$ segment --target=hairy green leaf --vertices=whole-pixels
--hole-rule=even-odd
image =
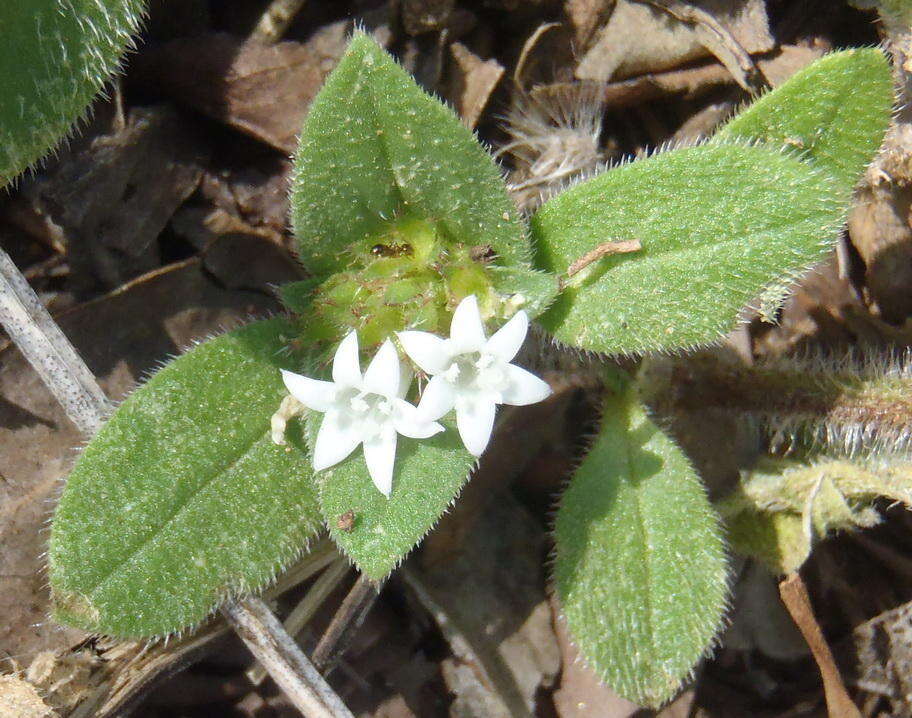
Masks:
[[[0,44],[0,187],[7,185],[13,178],[53,149],[74,123],[84,115],[90,102],[117,68],[121,58],[138,26],[144,7],[142,0],[17,0],[0,4],[0,30],[3,40]]]
[[[489,271],[495,291],[513,308],[525,311],[532,318],[539,316],[554,302],[560,291],[558,279],[555,275],[545,272],[517,267],[491,267]]]
[[[600,257],[573,276],[541,322],[559,341],[590,350],[615,354],[690,347],[715,341],[731,330],[742,307],[772,285],[822,259],[844,217],[845,208],[833,179],[796,158],[765,147],[709,145],[672,151],[612,169],[549,200],[532,219],[532,230],[540,267],[560,274],[600,245],[611,240],[640,240],[641,251]]]
[[[56,619],[95,632],[130,638],[166,635],[198,624],[229,594],[261,588],[302,551],[321,524],[312,472],[303,451],[274,445],[270,438],[270,418],[285,394],[279,367],[299,368],[285,346],[294,329],[287,320],[279,318],[255,323],[202,344],[161,370],[125,401],[85,449],[71,473],[53,521],[49,556],[51,585]]]
[[[719,628],[726,605],[726,566],[718,519],[708,500],[701,482],[680,449],[653,424],[631,392],[610,393],[605,400],[603,424],[593,446],[564,492],[555,525],[556,557],[554,568],[555,585],[570,632],[589,665],[619,694],[639,704],[657,706],[670,698],[709,646]]]
[[[792,149],[836,178],[842,191],[849,193],[880,146],[889,123],[894,101],[894,89],[888,61],[883,52],[874,48],[860,48],[830,54],[798,72],[784,84],[759,99],[725,125],[712,140],[726,142],[737,138],[755,140]]]
[[[292,217],[300,258],[312,273],[323,275],[348,268],[353,248],[375,234],[390,220],[403,212],[435,223],[446,235],[447,242],[468,247],[488,244],[503,265],[526,264],[530,250],[518,215],[508,197],[501,176],[491,157],[451,110],[419,88],[412,78],[366,34],[356,34],[347,52],[311,106],[296,155],[291,196]]]
[[[389,500],[371,483],[361,447],[340,463],[318,474],[319,499],[324,518],[335,541],[367,576],[377,580],[385,578],[429,531],[452,502],[466,481],[475,460],[463,447],[452,421],[441,420],[448,430],[429,439],[417,440],[399,436],[392,492]],[[312,446],[323,415],[307,412],[308,437]],[[352,520],[350,529],[343,517],[346,513]]]

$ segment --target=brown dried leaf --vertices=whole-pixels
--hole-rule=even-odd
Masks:
[[[866,266],[864,280],[874,311],[887,322],[895,324],[903,322],[912,312],[912,296],[909,291],[912,280],[912,227],[909,222],[912,211],[912,187],[902,187],[891,183],[876,187],[868,187],[859,193],[858,201],[849,218],[848,224],[851,240]]]
[[[604,81],[667,70],[709,55],[700,30],[693,25],[681,22],[665,12],[633,0],[618,0],[609,21],[597,34],[592,46],[580,61],[575,73],[577,78]],[[749,54],[764,53],[774,48],[775,42],[770,33],[764,0],[694,0],[690,4],[708,13],[727,29],[742,48]]]
[[[207,156],[205,145],[171,109],[155,107],[133,110],[125,127],[111,134],[97,137],[85,150],[67,157],[46,177],[27,190],[34,203],[62,228],[71,264],[101,281],[106,288],[113,288],[159,265],[160,255],[157,238],[175,211],[196,188]]]
[[[231,239],[231,258],[226,258],[218,241],[204,258],[196,258],[147,274],[113,293],[56,317],[61,326],[112,399],[120,399],[160,362],[196,341],[252,316],[277,310],[268,285],[300,277],[295,261],[268,240]],[[14,347],[0,348],[0,444],[5,448],[0,456],[0,607],[0,655],[30,657],[41,650],[62,650],[80,640],[83,634],[48,623],[49,602],[42,558],[47,538],[44,527],[62,480],[73,458],[73,448],[83,441],[38,377]],[[271,267],[268,275],[261,274],[263,267]]]
[[[174,40],[138,56],[135,71],[138,83],[151,87],[181,103],[243,132],[287,154],[294,152],[297,136],[310,103],[343,53],[352,27],[351,21],[342,20],[321,28],[305,43],[290,41],[269,45],[246,43],[231,35],[217,34]]]
[[[679,96],[687,100],[694,99],[718,87],[734,84],[734,79],[725,68],[717,64],[708,64],[685,69],[658,73],[610,83],[605,87],[605,103],[607,107],[617,108],[630,106],[673,95]],[[776,55],[758,60],[758,66],[773,87],[779,85],[795,72],[821,55],[822,51],[818,49],[793,46],[785,46]]]
[[[461,43],[452,43],[449,50],[454,63],[450,64],[448,98],[454,105],[465,125],[471,129],[475,127],[492,93],[504,74],[504,67],[496,59],[483,60]]]
[[[412,564],[403,571],[405,580],[438,623],[458,660],[444,665],[444,676],[457,696],[453,714],[467,716],[532,716],[534,711],[536,693],[541,686],[550,686],[559,670],[559,653],[552,627],[550,609],[545,597],[542,559],[545,535],[526,510],[504,492],[479,518],[454,559],[431,568],[419,568]]]

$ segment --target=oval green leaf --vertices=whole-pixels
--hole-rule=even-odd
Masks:
[[[888,60],[881,50],[873,48],[860,48],[830,54],[802,69],[781,86],[763,96],[731,120],[713,136],[713,141],[729,142],[736,139],[759,140],[770,145],[786,147],[831,174],[845,193],[850,192],[881,145],[892,114],[895,94]]]
[[[126,638],[161,636],[192,627],[207,617],[227,595],[260,589],[302,552],[321,524],[312,472],[304,452],[272,444],[269,421],[285,394],[279,367],[297,368],[285,345],[295,330],[287,320],[279,318],[255,323],[202,344],[162,369],[125,401],[84,450],[71,473],[52,524],[49,560],[54,612],[57,620],[91,631]]]
[[[555,524],[556,556],[554,567],[555,586],[571,636],[589,665],[615,692],[639,704],[657,707],[671,697],[709,647],[721,624],[727,598],[726,564],[718,517],[709,503],[702,483],[681,450],[651,422],[634,395],[611,394],[605,399],[603,424],[594,444],[563,495]]]
[[[92,99],[118,67],[120,60],[138,26],[145,3],[139,0],[17,0],[0,5],[0,31],[4,40],[0,45],[0,187],[7,185],[17,175],[49,152],[85,113]]]
[[[530,251],[518,213],[508,197],[500,172],[487,152],[448,107],[419,88],[413,79],[368,36],[359,32],[311,106],[296,153],[291,197],[292,219],[300,258],[311,272],[320,276],[348,268],[348,249],[403,211],[439,224],[451,241],[468,246],[489,245],[504,265],[527,265]]]
[[[391,497],[387,498],[371,483],[361,447],[342,462],[318,474],[319,500],[323,515],[332,537],[365,575],[376,580],[384,579],[429,531],[453,501],[467,480],[476,459],[464,449],[452,421],[440,420],[447,430],[429,439],[417,440],[399,436]],[[309,412],[307,417],[308,435],[313,443],[323,415]]]
[[[561,342],[593,351],[615,354],[688,348],[718,340],[735,326],[739,310],[766,291],[823,258],[844,218],[845,207],[835,183],[828,176],[796,158],[772,149],[731,145],[704,145],[665,153],[614,168],[549,200],[532,219],[532,233],[540,267],[558,274],[605,241],[637,239],[642,243],[641,251],[599,258],[571,278],[562,294],[539,321]]]

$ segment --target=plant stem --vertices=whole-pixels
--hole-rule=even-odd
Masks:
[[[251,40],[266,44],[272,44],[278,42],[287,30],[296,15],[304,4],[306,0],[273,0],[263,14],[250,36]]]
[[[275,616],[261,599],[249,597],[226,603],[220,610],[228,622],[296,707],[308,718],[353,718],[352,714],[285,630]]]
[[[325,570],[323,574],[313,583],[303,598],[287,616],[283,623],[285,631],[292,637],[296,637],[313,617],[322,604],[335,589],[350,569],[350,565],[346,559],[339,558]],[[258,664],[247,670],[247,675],[251,683],[256,686],[260,685],[267,674],[262,664]]]
[[[806,641],[818,666],[823,682],[829,716],[847,718],[861,718],[861,714],[847,693],[831,652],[819,624],[815,618],[806,587],[800,575],[796,572],[790,574],[779,583],[780,597]]]
[[[5,252],[0,249],[0,323],[63,407],[68,417],[86,434],[91,435],[97,431],[109,409],[108,401],[93,375]],[[352,715],[314,667],[260,598],[244,598],[227,603],[221,610],[225,618],[296,706],[309,718],[346,718]]]
[[[86,435],[93,435],[101,425],[110,408],[108,401],[95,378],[6,253],[0,248],[0,323],[65,411],[69,419]]]
[[[636,239],[630,240],[614,240],[602,243],[582,256],[570,264],[563,278],[561,278],[561,286],[563,287],[569,279],[594,262],[606,256],[614,254],[630,253],[638,251],[642,249],[640,240]]]
[[[343,601],[313,652],[313,662],[322,672],[329,673],[348,647],[355,632],[360,625],[379,594],[380,585],[361,574]]]

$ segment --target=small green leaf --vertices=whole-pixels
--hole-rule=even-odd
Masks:
[[[603,423],[594,444],[563,495],[555,524],[556,558],[554,570],[556,588],[571,635],[590,666],[615,691],[638,704],[657,706],[670,698],[711,643],[720,626],[726,603],[726,564],[718,520],[701,483],[682,451],[650,421],[637,399],[628,391],[606,396]]]
[[[560,291],[558,278],[550,273],[517,267],[495,267],[488,268],[495,290],[512,308],[524,310],[531,319],[539,316],[554,302]]]
[[[389,500],[371,483],[361,448],[357,449],[350,457],[318,475],[319,499],[324,518],[335,541],[367,576],[376,580],[385,578],[427,533],[451,504],[466,481],[475,460],[462,446],[459,436],[452,422],[441,420],[448,430],[429,439],[417,440],[399,436],[392,492]],[[315,439],[323,414],[308,412],[306,421],[311,445]],[[339,519],[350,511],[353,516],[353,525],[349,531],[339,528]]]
[[[860,48],[830,54],[799,71],[785,83],[756,101],[717,132],[712,141],[728,142],[737,138],[763,141],[767,144],[792,148],[836,178],[842,191],[849,193],[880,146],[891,117],[895,94],[888,61],[883,52],[874,48]]]
[[[311,468],[303,451],[274,445],[270,438],[270,418],[285,394],[278,367],[298,368],[285,346],[294,326],[280,318],[255,323],[202,344],[164,368],[126,400],[85,449],[73,469],[53,520],[49,557],[55,618],[90,631],[130,638],[166,635],[198,624],[229,594],[260,589],[300,553],[321,525]]]
[[[739,310],[767,288],[823,259],[846,211],[833,180],[796,158],[764,147],[710,145],[676,150],[618,167],[566,191],[547,202],[532,219],[532,230],[540,267],[555,273],[565,273],[570,265],[606,241],[639,239],[641,251],[601,257],[573,276],[567,287],[541,319],[542,325],[564,343],[599,352],[624,353],[692,347],[717,340],[734,327]]]
[[[138,26],[145,3],[139,0],[16,0],[0,4],[0,30],[3,40],[0,44],[0,188],[8,184],[14,177],[48,153],[86,112],[90,102],[117,68],[121,58]]]
[[[349,250],[403,212],[437,223],[446,234],[448,242],[469,247],[484,244],[490,246],[503,265],[526,265],[530,251],[519,216],[508,197],[498,169],[486,151],[449,108],[420,89],[411,77],[367,35],[356,34],[347,52],[314,101],[304,125],[296,157],[291,195],[292,217],[300,257],[307,268],[318,276],[349,268]]]

